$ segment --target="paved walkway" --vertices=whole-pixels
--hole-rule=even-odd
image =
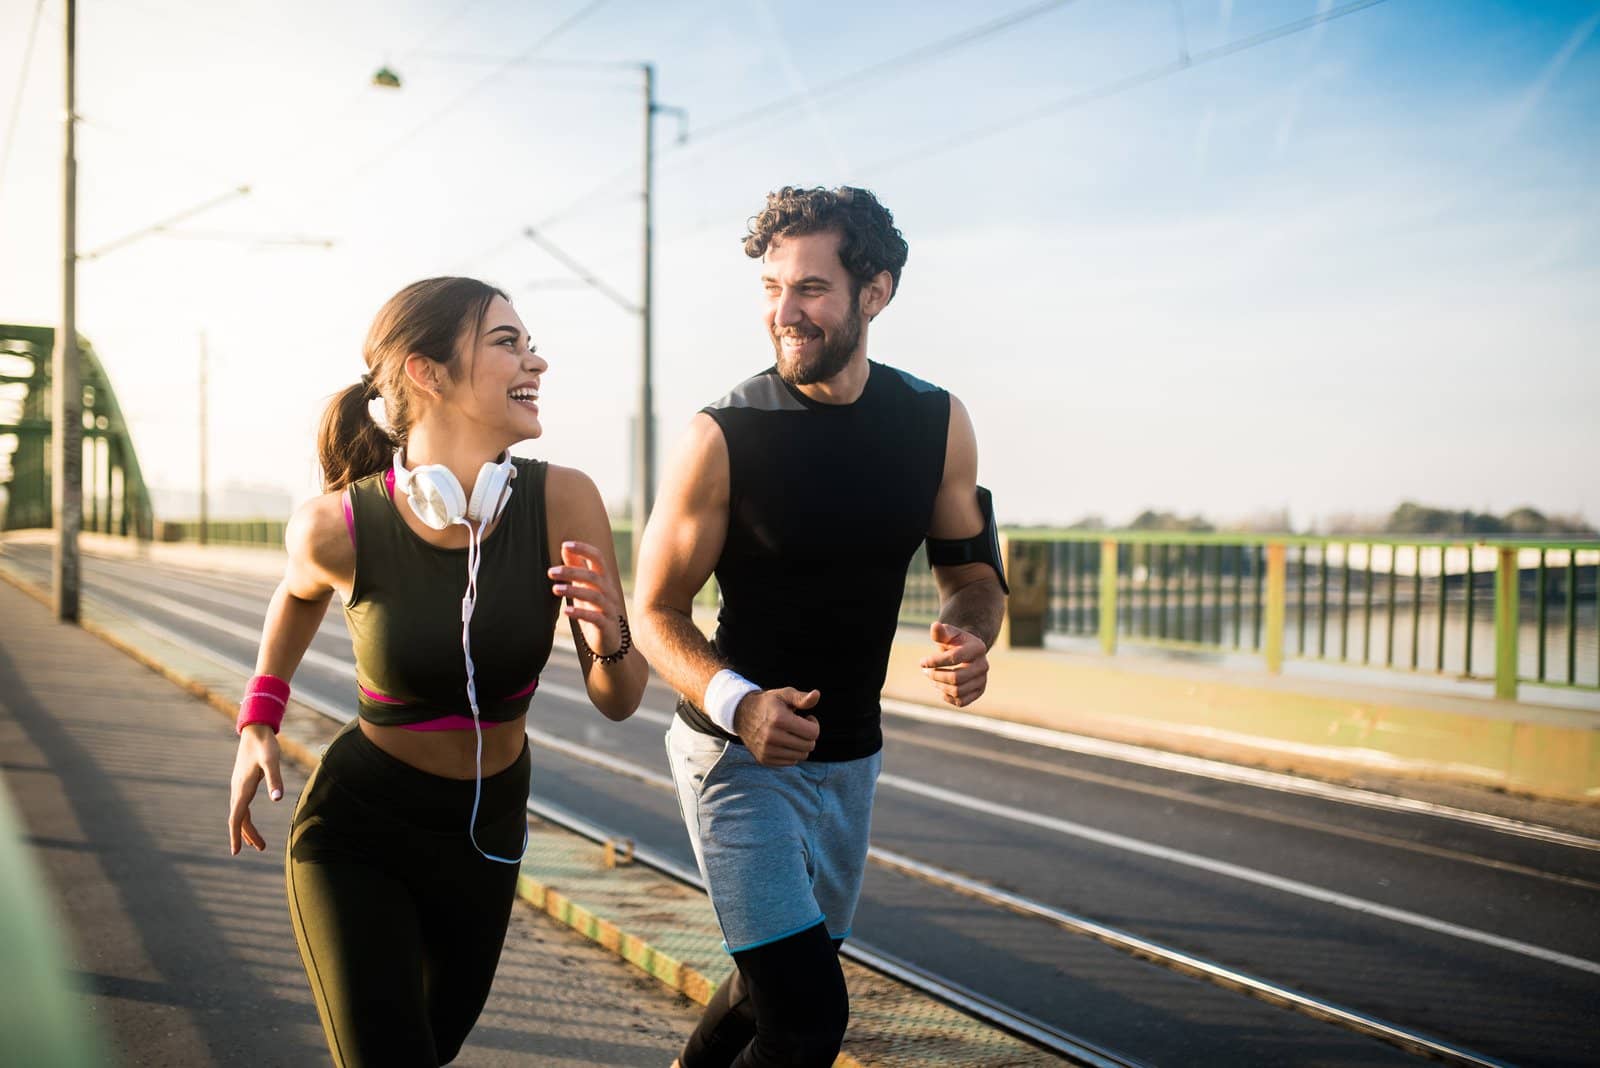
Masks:
[[[296,951],[285,905],[281,854],[292,803],[256,802],[256,819],[269,843],[268,853],[228,856],[225,816],[235,739],[217,712],[86,632],[54,623],[47,608],[6,583],[0,587],[0,771],[67,931],[86,1017],[96,1022],[124,1065],[303,1065],[326,1063],[326,1050]],[[532,910],[518,907],[489,1004],[457,1065],[667,1065],[700,1009],[606,951]],[[297,798],[305,775],[286,761],[286,799]]]

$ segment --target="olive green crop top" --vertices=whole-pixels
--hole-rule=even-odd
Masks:
[[[461,604],[467,586],[467,550],[439,548],[421,539],[397,511],[390,470],[361,479],[350,486],[349,499],[356,561],[351,597],[344,608],[356,658],[360,716],[379,726],[407,726],[448,716],[470,716],[461,636]],[[483,541],[476,603],[470,627],[481,721],[505,722],[526,712],[549,654],[561,601],[551,591],[545,511],[546,463],[514,458],[517,471],[503,517]]]

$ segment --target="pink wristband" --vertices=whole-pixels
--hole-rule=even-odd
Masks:
[[[291,688],[286,681],[269,674],[258,674],[248,682],[236,723],[236,733],[241,733],[246,726],[257,723],[263,723],[269,726],[275,734],[280,730]]]

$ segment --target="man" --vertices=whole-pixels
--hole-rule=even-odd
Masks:
[[[745,242],[745,253],[761,260],[766,323],[777,362],[695,416],[643,537],[636,590],[638,641],[657,670],[682,696],[666,742],[681,807],[736,972],[717,992],[678,1060],[682,1068],[832,1064],[850,1013],[837,948],[847,935],[861,886],[882,741],[879,701],[909,562],[926,539],[943,604],[922,669],[946,703],[965,707],[985,691],[988,649],[999,630],[1005,597],[992,511],[976,480],[978,450],[965,407],[943,390],[867,358],[868,327],[895,295],[908,249],[889,212],[865,189],[784,189],[770,195]],[[714,571],[723,595],[716,638],[708,643],[691,618],[692,600]]]

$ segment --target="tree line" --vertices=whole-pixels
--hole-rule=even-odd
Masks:
[[[1580,516],[1548,514],[1527,505],[1502,514],[1440,508],[1405,500],[1386,516],[1341,515],[1332,517],[1322,527],[1309,533],[1395,535],[1472,536],[1596,535],[1597,530]],[[1202,533],[1220,530],[1260,533],[1293,533],[1287,511],[1270,512],[1220,526],[1198,514],[1187,516],[1169,510],[1145,509],[1124,526],[1114,527],[1102,517],[1089,514],[1065,529],[1090,531],[1115,530]]]

